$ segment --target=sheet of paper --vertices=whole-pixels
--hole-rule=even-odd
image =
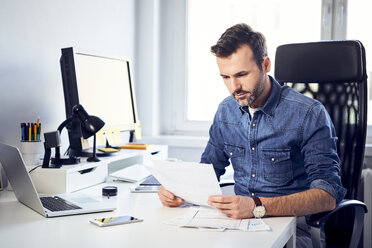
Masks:
[[[115,145],[122,144],[121,139],[120,133],[120,129],[112,129],[112,130],[114,137],[114,142],[116,142],[112,145]]]
[[[97,143],[96,145],[102,146],[105,145],[104,129],[101,129],[100,131],[96,133]]]
[[[154,160],[154,165],[145,165],[146,167],[157,180],[168,190],[177,196],[181,197],[186,201],[197,205],[208,206],[207,202],[210,195],[222,195],[222,193],[216,176],[212,164],[205,164],[186,162],[158,161]]]
[[[270,226],[269,226],[261,219],[250,219],[249,226],[248,230],[251,231],[267,231],[271,230]]]
[[[111,173],[110,176],[116,179],[124,181],[132,182],[136,182],[150,175],[150,172],[146,169],[144,165],[140,164],[137,164],[130,166],[115,172]]]
[[[114,143],[114,139],[112,135],[112,131],[110,129],[106,129],[105,131],[105,135],[107,140],[110,145],[113,145]]]
[[[191,227],[212,229],[216,229],[222,231],[226,229],[233,230],[239,230],[248,231],[249,225],[249,219],[233,219],[228,217],[216,209],[210,208],[198,207],[200,208],[192,208],[184,215],[175,218],[168,221],[164,222],[165,224],[174,225],[185,227]]]
[[[141,126],[140,124],[136,124],[135,127],[135,136],[136,140],[141,140],[142,138],[141,130]]]
[[[204,229],[214,229],[217,231],[231,230],[254,231],[268,231],[272,229],[261,219],[233,219],[228,217],[216,209],[212,208],[198,207],[192,207],[183,215],[170,220],[163,222],[166,224],[178,226],[183,227],[192,227]]]

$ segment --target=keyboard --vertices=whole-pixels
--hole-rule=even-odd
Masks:
[[[41,202],[44,207],[53,212],[60,211],[72,210],[76,209],[80,209],[82,208],[78,206],[57,196],[49,196],[45,197],[40,197]]]
[[[159,186],[161,185],[157,179],[152,175],[151,175],[147,177],[146,176],[145,180],[140,183],[141,186]]]

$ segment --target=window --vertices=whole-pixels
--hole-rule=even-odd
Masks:
[[[176,20],[186,17],[185,24],[187,28],[185,37],[179,34],[173,39],[178,48],[184,48],[185,53],[181,56],[176,56],[172,61],[173,71],[177,71],[177,76],[172,80],[173,94],[177,98],[171,103],[173,109],[170,124],[164,129],[167,134],[206,135],[219,103],[229,94],[220,77],[215,58],[210,52],[210,47],[215,44],[221,34],[229,27],[237,23],[244,22],[251,25],[253,29],[261,32],[266,36],[269,55],[273,65],[275,60],[275,50],[278,45],[289,43],[313,41],[324,39],[359,39],[364,45],[367,52],[367,71],[370,83],[372,79],[372,52],[372,34],[368,30],[366,19],[372,8],[372,2],[368,0],[318,0],[314,1],[302,0],[267,0],[257,1],[235,0],[179,0],[183,6],[176,10],[177,15]],[[369,107],[368,124],[372,132],[372,107]],[[370,98],[372,104],[372,94],[368,94]],[[273,66],[270,74],[274,75]]]
[[[276,47],[285,43],[304,42],[309,41],[320,40],[321,30],[321,0],[314,1],[296,0],[267,0],[257,1],[235,0],[205,0],[201,1],[193,0],[189,0],[187,6],[187,59],[186,66],[187,70],[186,91],[185,122],[190,122],[209,123],[205,126],[208,128],[213,118],[219,103],[229,94],[220,77],[215,58],[210,52],[210,47],[215,44],[222,33],[229,27],[235,24],[243,22],[251,26],[253,29],[263,33],[267,40],[268,52],[272,62],[271,75],[273,74]]]
[[[372,32],[368,31],[369,25],[367,22],[368,17],[372,10],[372,1],[368,0],[355,0],[351,1],[348,1],[347,31],[347,39],[355,39],[360,40],[363,44],[366,50],[366,56],[367,72],[369,84],[369,95],[368,118],[368,125],[372,125],[372,96],[371,92],[372,68]]]

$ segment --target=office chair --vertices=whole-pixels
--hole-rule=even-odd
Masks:
[[[308,223],[311,227],[313,247],[321,247],[321,229],[324,229],[326,247],[358,247],[362,231],[364,215],[367,211],[366,204],[356,200],[363,162],[366,138],[367,120],[367,81],[365,51],[360,41],[346,41],[327,41],[308,43],[282,45],[277,48],[275,63],[275,77],[279,83],[288,85],[299,92],[318,100],[324,105],[333,121],[338,138],[337,149],[340,159],[340,174],[343,186],[347,189],[346,198],[332,211],[311,215]]]

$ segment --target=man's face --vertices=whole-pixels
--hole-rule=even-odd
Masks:
[[[258,67],[254,59],[253,53],[251,49],[248,45],[242,45],[236,52],[229,56],[223,58],[217,57],[217,62],[220,72],[220,74],[223,79],[225,84],[229,91],[241,106],[251,106],[255,108],[261,107],[264,103],[260,102],[260,96],[261,99],[267,85],[266,74],[270,69],[270,61],[268,57],[265,58],[262,64],[262,72]]]

